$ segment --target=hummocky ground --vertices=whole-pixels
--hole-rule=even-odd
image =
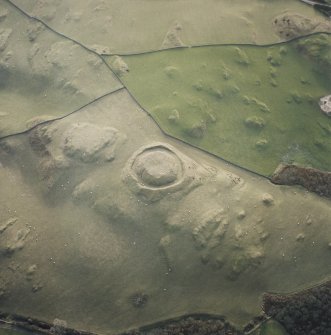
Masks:
[[[210,23],[212,30],[207,29],[207,15],[202,15],[197,2],[192,5],[192,14],[185,16],[188,25],[174,23],[174,14],[179,15],[180,11],[169,10],[169,2],[185,10],[184,1],[124,2],[89,1],[80,15],[75,8],[76,2],[69,8],[64,1],[29,1],[17,4],[49,25],[28,17],[8,1],[2,0],[0,4],[1,99],[0,184],[0,310],[32,317],[52,323],[54,319],[66,320],[68,327],[99,333],[111,334],[191,313],[207,313],[223,315],[240,328],[261,312],[262,294],[267,291],[286,293],[306,288],[330,278],[331,217],[329,200],[320,198],[300,188],[273,185],[266,179],[245,171],[165,135],[151,118],[137,103],[99,55],[109,53],[103,47],[91,49],[89,40],[116,49],[116,53],[150,49],[173,46],[190,40],[178,36],[177,32],[190,31],[192,44],[227,42],[210,33],[216,31],[225,36],[223,23],[215,13]],[[236,29],[232,29],[231,42],[253,41],[255,30],[258,43],[266,41],[258,38],[261,34],[276,41],[328,29],[328,21],[298,2],[264,1],[260,0],[248,9],[241,1],[217,1],[214,6],[223,10],[225,19],[232,12],[231,24],[237,22],[238,36],[244,36],[243,40],[235,39]],[[109,34],[102,18],[113,4],[119,6],[110,11],[115,18],[125,17],[122,28]],[[290,11],[298,14],[285,25],[287,37],[274,20]],[[125,31],[135,30],[139,25],[148,31],[137,44],[129,44],[136,38]],[[201,22],[202,40],[194,29],[190,30],[190,22]],[[150,19],[161,24],[152,31],[142,17]],[[296,20],[303,20],[307,24],[300,30]],[[266,15],[258,15],[255,9],[266,10]],[[151,9],[154,15],[143,12],[144,8]],[[62,32],[66,37],[52,31],[50,27]],[[205,5],[202,9],[208,11],[214,7]],[[116,44],[115,34],[122,46]]]

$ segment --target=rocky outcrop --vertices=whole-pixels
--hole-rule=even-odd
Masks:
[[[329,96],[322,97],[319,102],[320,107],[323,112],[328,116],[331,116],[331,95],[327,95]]]

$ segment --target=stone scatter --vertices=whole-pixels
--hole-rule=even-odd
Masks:
[[[10,227],[17,222],[18,218],[17,217],[13,217],[7,220],[3,223],[1,224],[0,229],[0,234],[2,234],[6,229]]]
[[[6,48],[8,44],[8,39],[9,41],[10,36],[12,33],[12,29],[0,29],[0,52],[3,52]]]
[[[180,38],[180,34],[182,29],[182,26],[179,24],[181,23],[176,22],[170,29],[167,33],[162,44],[161,48],[164,49],[178,47],[180,47],[184,45]]]

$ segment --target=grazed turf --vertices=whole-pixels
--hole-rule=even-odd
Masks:
[[[119,75],[124,83],[141,105],[147,110],[166,133],[255,172],[268,176],[272,173],[280,162],[290,163],[292,162],[325,170],[331,170],[331,119],[321,112],[318,105],[319,98],[330,93],[331,87],[330,59],[331,35],[319,34],[285,44],[266,47],[256,46],[217,46],[180,49],[123,57],[124,62],[128,65],[129,71],[114,57],[107,58],[108,62]]]

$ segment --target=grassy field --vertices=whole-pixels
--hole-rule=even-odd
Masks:
[[[287,334],[284,328],[278,323],[272,320],[269,320],[269,321],[261,325],[256,331],[251,334],[253,335],[285,335]]]
[[[109,57],[107,60],[139,103],[146,109],[166,133],[236,164],[263,175],[270,176],[279,163],[296,163],[325,170],[331,170],[331,119],[320,111],[318,103],[320,97],[331,93],[331,55],[331,35],[319,34],[286,44],[263,47],[259,46],[217,46],[177,49],[122,57],[119,63],[118,57]],[[119,71],[118,63],[123,66],[122,60],[127,64],[129,71]]]

